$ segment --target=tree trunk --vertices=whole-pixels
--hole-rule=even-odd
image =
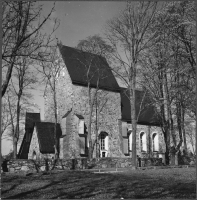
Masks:
[[[95,102],[96,110],[96,115],[95,130],[95,152],[96,150],[95,155],[96,153],[95,157],[98,158],[98,150],[97,152],[98,144],[98,120],[97,111],[98,107],[97,102],[97,95],[96,97],[96,104]]]
[[[54,137],[55,143],[54,147],[55,153],[54,152],[55,156],[54,154],[55,159],[58,159],[59,157],[58,145],[57,134],[57,123],[55,123],[54,128]]]
[[[18,141],[16,137],[14,135],[13,140],[13,158],[16,159],[17,159],[17,145]]]
[[[106,102],[102,104],[103,105],[99,107],[98,105],[97,98],[97,94],[96,96],[96,125],[95,129],[96,137],[96,158],[99,158],[100,156],[100,152],[99,137],[99,117],[102,110],[105,105],[105,103],[108,101],[104,101]]]
[[[92,157],[92,144],[91,131],[91,118],[89,115],[89,119],[88,130],[88,134],[89,146],[88,157],[91,161]]]
[[[95,147],[96,151],[96,158],[100,157],[99,156],[98,145],[98,127],[99,121],[98,112],[97,97],[96,95],[96,120],[95,127],[95,131],[96,137],[95,135],[96,139],[96,142],[95,140],[96,144],[96,149]]]
[[[168,85],[168,82],[166,69],[163,63],[161,69],[165,69],[165,70],[162,74],[162,78],[163,82],[162,81],[163,87],[163,99],[164,97],[163,105],[164,103],[163,110],[164,108],[163,112],[164,118],[163,120],[165,125],[165,134],[166,140],[165,138],[166,144],[166,155],[165,153],[166,161],[167,166],[170,162],[170,136],[172,136],[173,142],[176,146],[176,140],[174,132],[174,128],[172,116],[170,101]]]
[[[9,84],[10,78],[11,80],[12,73],[16,58],[17,57],[13,56],[12,55],[11,62],[10,66],[9,66],[7,71],[6,78],[1,88],[2,88],[1,91],[1,99],[3,97],[6,91]],[[17,53],[16,52],[16,50],[15,49],[17,48],[16,46],[15,48],[13,51],[13,54]]]
[[[17,113],[16,126],[14,134],[14,149],[13,147],[14,155],[14,159],[17,159],[17,145],[19,138],[20,124],[19,126],[20,120],[20,99],[22,95],[22,91],[19,89],[17,104]]]
[[[55,116],[55,120],[54,131],[54,139],[55,143],[54,147],[55,153],[55,159],[58,159],[59,157],[58,141],[57,136],[57,106],[56,95],[56,91],[55,78],[54,81],[54,93],[53,91],[54,97],[53,96],[54,100],[54,109],[55,113],[54,111]]]
[[[183,123],[181,119],[182,119],[181,114],[181,108],[180,103],[179,101],[176,105],[177,109],[177,121],[178,129],[179,137],[180,139],[178,144],[175,148],[176,153],[179,151],[183,141],[182,134],[182,123]]]
[[[95,97],[91,98],[91,89],[88,85],[88,90],[89,106],[89,110],[90,108],[89,112],[88,127],[88,134],[89,146],[88,157],[91,161],[92,157],[93,151],[93,146],[91,134],[92,117],[93,109],[94,102],[94,98]],[[90,100],[92,99],[92,101]]]
[[[166,128],[165,126],[163,131],[164,137],[165,145],[166,149],[165,156],[166,165],[169,165],[170,163],[170,135],[168,126],[166,124]]]
[[[132,163],[134,167],[137,167],[137,162],[136,158],[137,160],[136,149],[136,127],[137,129],[136,124],[136,120],[135,119],[133,120],[132,118]]]
[[[8,95],[8,102],[10,115],[11,119],[11,123],[12,129],[11,128],[13,140],[13,157],[15,158],[18,156],[16,155],[17,149],[17,144],[15,144],[15,132],[14,123],[14,119],[12,114],[11,105],[9,94]]]
[[[150,158],[152,154],[152,147],[151,149],[152,145],[152,143],[151,140],[152,142],[151,136],[151,132],[150,131],[151,127],[149,125],[148,128],[148,157]]]
[[[136,64],[132,63],[132,70],[131,74],[130,87],[129,86],[130,92],[129,90],[130,94],[130,98],[131,112],[132,129],[132,165],[135,167],[137,167],[137,163],[136,146],[136,137],[137,125],[136,116],[136,112],[135,103],[136,105],[135,98],[135,77],[136,79],[135,72],[135,65]]]
[[[187,148],[187,144],[186,137],[185,128],[182,129],[183,133],[183,138],[184,144],[184,148],[186,152],[188,151]]]
[[[187,153],[187,142],[186,138],[185,125],[185,121],[184,116],[185,114],[184,109],[182,104],[181,113],[181,118],[182,124],[181,122],[182,128],[183,138],[184,144],[184,148]]]
[[[175,155],[175,165],[178,166],[178,152],[176,152]]]

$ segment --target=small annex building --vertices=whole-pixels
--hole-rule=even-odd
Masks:
[[[89,98],[88,93],[92,94],[90,99],[94,99],[91,122],[92,132],[92,138],[94,145],[93,157],[96,157],[96,145],[99,152],[99,157],[132,157],[132,136],[131,113],[130,103],[128,97],[130,92],[125,88],[120,88],[105,58],[91,53],[84,52],[80,50],[62,45],[59,45],[59,62],[61,66],[57,79],[56,87],[57,103],[58,108],[57,111],[59,127],[59,144],[60,158],[76,158],[88,156],[88,140],[87,136],[88,132],[89,116]],[[156,114],[154,105],[150,104],[150,100],[148,94],[136,89],[136,102],[137,128],[137,139],[136,143],[137,149],[137,154],[141,157],[164,157],[165,149],[164,140],[158,117]],[[43,139],[49,135],[48,139],[52,141],[51,133],[54,121],[54,114],[52,92],[49,87],[46,87],[44,95],[45,101],[45,122],[34,122],[33,129],[31,129],[32,139],[28,145],[26,140],[22,143],[19,154],[24,155],[29,158],[33,155],[31,144],[37,140],[39,144],[39,153],[46,154],[52,152],[53,141],[47,151],[43,151],[45,143],[39,143],[43,133]],[[28,153],[22,151],[23,145]],[[43,126],[39,123],[43,123]],[[46,128],[40,128],[41,126]]]
[[[55,124],[50,122],[41,122],[40,119],[40,113],[26,113],[25,130],[25,134],[23,138],[21,146],[19,150],[18,157],[20,159],[28,159],[47,158],[45,157],[50,158],[54,157],[55,150],[54,149],[55,142],[54,135],[54,130]],[[60,126],[60,124],[57,124],[57,137],[58,141],[62,134]]]

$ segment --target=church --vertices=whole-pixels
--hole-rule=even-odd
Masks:
[[[58,118],[57,131],[58,147],[60,159],[79,158],[88,156],[89,141],[87,136],[88,132],[88,124],[91,123],[91,136],[94,146],[93,157],[96,157],[97,150],[100,157],[132,157],[132,137],[131,114],[131,109],[129,99],[129,91],[125,88],[120,87],[105,58],[101,56],[86,52],[67,46],[59,45],[59,62],[61,66],[56,81],[57,116]],[[53,157],[55,152],[54,147],[55,142],[54,137],[54,112],[53,95],[50,87],[46,87],[44,94],[45,102],[45,119],[42,123],[39,113],[26,113],[25,134],[18,154],[18,158],[25,159],[32,159],[46,157]],[[154,107],[150,102],[148,95],[139,89],[135,91],[136,97],[137,133],[136,140],[137,155],[141,157],[148,157],[165,158],[165,145],[161,127]],[[92,113],[90,121],[90,112]],[[90,111],[90,104],[92,109]]]

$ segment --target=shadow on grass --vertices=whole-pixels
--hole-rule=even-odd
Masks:
[[[13,185],[8,189],[3,191],[1,194],[3,194],[7,192],[15,189],[18,185]]]
[[[54,199],[58,198],[67,199],[92,198],[107,199],[105,198],[111,199],[116,198],[120,199],[122,196],[124,199],[131,198],[150,198],[148,199],[157,198],[164,198],[168,197],[179,198],[195,198],[196,193],[196,189],[195,180],[188,183],[181,180],[182,181],[177,182],[176,179],[167,179],[155,177],[151,177],[147,175],[143,174],[126,174],[122,173],[116,174],[95,174],[87,172],[68,171],[70,172],[65,172],[42,176],[36,177],[35,176],[29,177],[23,177],[18,184],[23,184],[33,181],[38,180],[43,183],[47,182],[46,185],[34,189],[32,186],[32,190],[26,191],[24,187],[24,192],[17,194],[17,182],[16,178],[14,184],[9,190],[9,194],[11,193],[12,195],[6,195],[7,190],[2,190],[2,198],[14,199],[23,198],[50,198]]]

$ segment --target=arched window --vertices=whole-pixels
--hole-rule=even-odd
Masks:
[[[158,134],[156,133],[155,132],[152,136],[152,141],[153,151],[159,151],[159,147]]]
[[[132,130],[129,130],[128,133],[128,137],[129,137],[128,141],[128,145],[129,151],[132,151]]]
[[[100,135],[100,147],[101,157],[107,157],[108,145],[108,134],[105,132],[101,132]]]
[[[140,134],[140,147],[141,151],[147,151],[146,137],[146,133],[142,132]]]
[[[105,135],[103,134],[101,134],[101,150],[105,150]]]
[[[78,126],[79,130],[79,134],[84,134],[84,119],[79,119],[79,123]]]

